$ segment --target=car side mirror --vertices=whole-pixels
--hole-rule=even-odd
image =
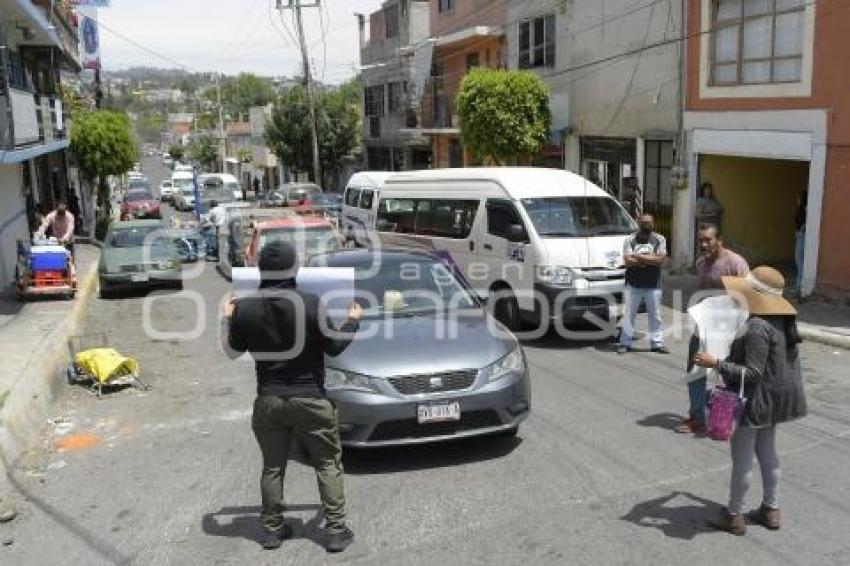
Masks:
[[[523,226],[519,224],[511,224],[508,228],[508,240],[512,242],[525,242],[528,240],[526,232]]]

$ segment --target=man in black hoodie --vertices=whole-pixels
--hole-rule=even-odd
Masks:
[[[246,352],[250,353],[255,362],[258,385],[252,420],[252,428],[262,453],[263,469],[261,481],[262,503],[261,522],[267,536],[262,545],[268,549],[278,548],[291,533],[283,518],[283,481],[291,444],[296,437],[305,449],[316,471],[326,524],[326,549],[330,552],[341,552],[353,541],[353,532],[346,526],[340,441],[336,407],[326,398],[324,386],[324,355],[336,356],[346,349],[358,328],[362,310],[355,302],[349,307],[348,320],[336,330],[321,308],[318,298],[300,293],[294,284],[299,264],[296,251],[289,243],[277,241],[262,247],[258,263],[261,276],[260,290],[255,294],[227,304],[224,310],[223,331],[225,351],[232,360]]]

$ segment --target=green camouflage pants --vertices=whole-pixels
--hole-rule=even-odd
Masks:
[[[287,398],[263,395],[255,400],[252,421],[252,428],[262,453],[263,465],[261,480],[262,505],[261,522],[265,531],[277,531],[283,527],[284,485],[285,471],[292,443],[296,438],[302,444],[315,470],[327,529],[332,532],[345,528],[345,507],[343,487],[343,472],[341,460],[341,449],[336,408],[325,398]]]

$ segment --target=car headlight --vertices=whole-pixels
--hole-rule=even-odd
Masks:
[[[373,379],[367,376],[331,368],[326,368],[325,373],[325,390],[352,390],[370,393],[378,393],[379,391],[373,382]]]
[[[519,346],[510,353],[492,364],[481,369],[478,373],[488,382],[493,382],[507,375],[512,372],[522,372],[525,368],[522,352]]]
[[[562,286],[569,286],[573,284],[574,278],[574,273],[572,269],[564,266],[559,266],[545,265],[538,268],[538,278],[545,283]]]

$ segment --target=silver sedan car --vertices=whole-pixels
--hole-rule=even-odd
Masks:
[[[423,253],[359,250],[317,255],[311,265],[354,268],[357,278],[355,287],[365,311],[358,337],[339,357],[327,357],[325,387],[338,408],[342,441],[345,446],[368,447],[422,443],[482,435],[515,435],[531,409],[529,374],[523,350],[517,339],[494,319],[460,275],[440,258]]]

